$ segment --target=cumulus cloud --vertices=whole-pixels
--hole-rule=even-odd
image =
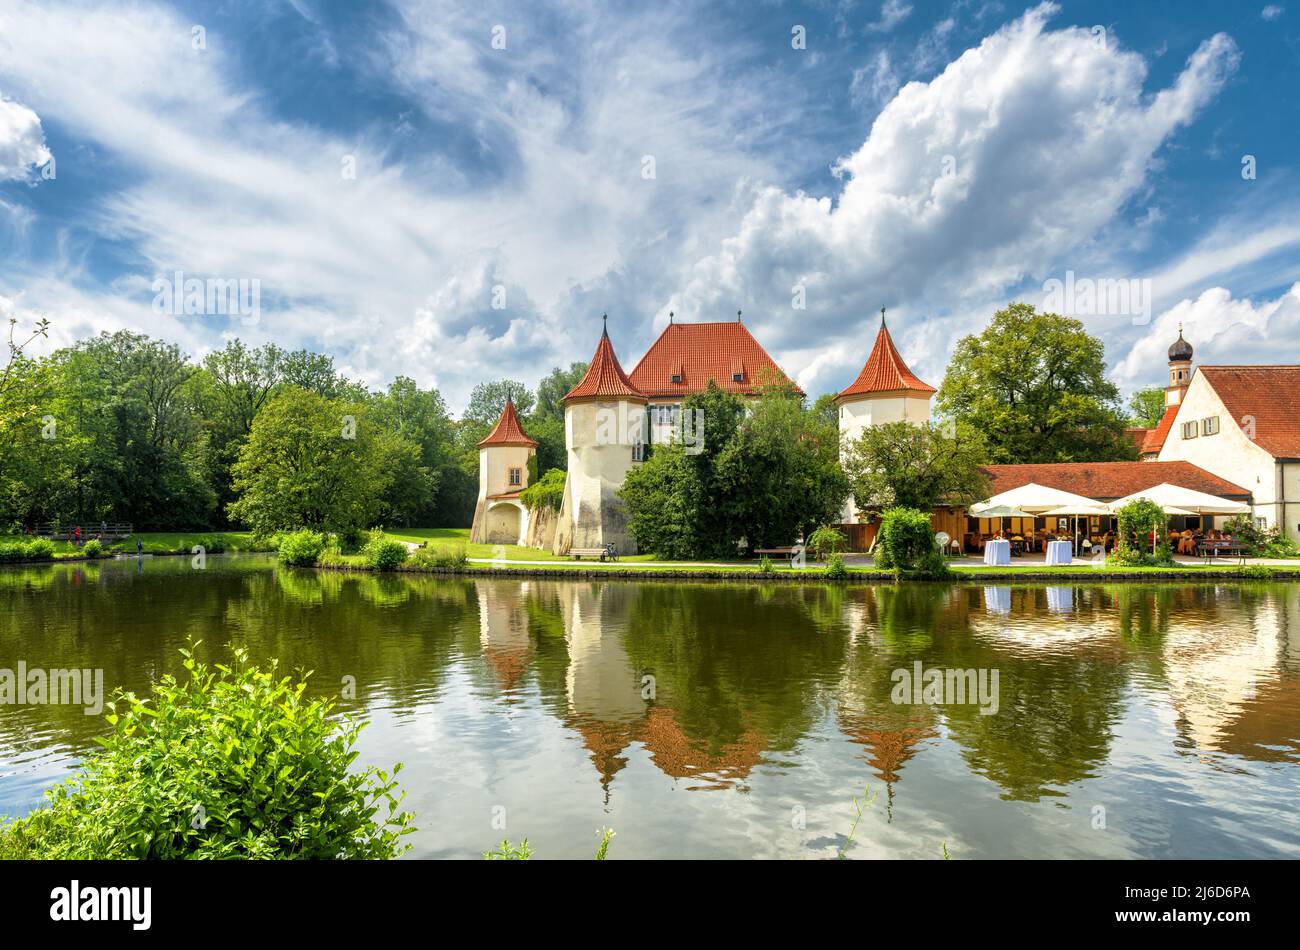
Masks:
[[[0,181],[22,180],[30,177],[34,169],[47,164],[52,156],[45,143],[45,139],[39,116],[33,111],[20,103],[0,96]]]
[[[791,348],[813,336],[826,344],[801,356],[822,369],[861,363],[866,323],[882,304],[924,314],[995,299],[1035,274],[1041,280],[1058,261],[1096,237],[1147,184],[1160,147],[1208,103],[1237,65],[1238,49],[1223,33],[1204,40],[1170,87],[1145,93],[1146,65],[1138,54],[1096,42],[1089,29],[1046,29],[1055,6],[1043,3],[968,50],[929,83],[911,82],[881,111],[863,145],[834,166],[846,183],[836,198],[764,188],[736,233],[693,268],[688,288],[671,304],[681,315],[711,314],[742,301],[748,313],[773,315],[763,321],[763,340]],[[791,311],[792,287],[807,287],[807,312]],[[927,362],[936,371],[945,358],[946,346]],[[941,340],[953,330],[940,325],[926,331]]]
[[[1300,338],[1300,283],[1296,283],[1285,293],[1275,299],[1256,301],[1246,298],[1234,298],[1230,291],[1222,287],[1211,287],[1195,297],[1182,300],[1159,315],[1114,370],[1116,380],[1133,388],[1164,383],[1168,348],[1177,338],[1181,326],[1185,338],[1195,347],[1195,364],[1275,364],[1295,361],[1295,341]]]

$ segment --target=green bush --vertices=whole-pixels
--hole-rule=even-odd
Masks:
[[[528,509],[533,510],[546,506],[558,511],[561,507],[567,473],[561,469],[550,469],[540,479],[530,483],[520,494],[520,500]]]
[[[217,554],[224,553],[226,549],[225,544],[225,539],[218,535],[206,535],[201,537],[197,540],[196,544],[203,547],[206,554]]]
[[[1167,523],[1169,518],[1159,504],[1145,499],[1138,499],[1123,506],[1117,513],[1117,536],[1115,549],[1107,558],[1107,563],[1125,566],[1171,566],[1175,563],[1168,542]],[[1154,530],[1157,536],[1153,552],[1147,539]],[[1137,538],[1137,547],[1133,545],[1131,538],[1135,534]]]
[[[82,553],[89,558],[97,558],[103,555],[103,545],[98,539],[92,539],[85,542],[82,548]]]
[[[770,557],[766,555],[761,555],[759,563],[759,573],[768,574],[774,573],[774,567]]]
[[[351,770],[360,723],[333,720],[333,702],[304,699],[305,683],[277,676],[274,661],[266,672],[248,665],[245,651],[236,650],[234,664],[208,667],[182,649],[187,677],[183,682],[168,674],[155,684],[151,700],[118,691],[105,718],[113,729],[102,750],[84,760],[79,774],[47,792],[48,805],[0,829],[0,857],[95,859],[259,858],[264,859],[389,858],[406,850],[399,839],[412,830],[412,815],[400,811],[395,778],[373,767]]]
[[[371,537],[362,550],[367,564],[372,570],[385,571],[397,570],[408,558],[408,549],[402,542],[379,535]]]
[[[55,546],[52,540],[44,538],[37,538],[26,543],[24,552],[26,560],[53,560],[55,551]]]
[[[304,529],[281,535],[278,544],[278,558],[280,562],[290,566],[314,566],[325,549],[327,542],[326,536],[319,532]]]
[[[1242,577],[1258,580],[1271,580],[1275,575],[1274,569],[1267,565],[1254,564],[1242,567],[1239,572]]]
[[[842,551],[847,541],[846,537],[837,529],[829,525],[823,525],[811,533],[807,542],[807,547],[818,561],[829,555]]]
[[[0,562],[14,562],[26,560],[26,544],[21,542],[8,542],[4,543],[0,543]]]
[[[949,569],[938,546],[929,513],[909,508],[890,508],[883,513],[876,543],[876,566],[886,570],[921,576],[936,577],[947,575]]]
[[[829,579],[839,580],[847,578],[850,575],[842,555],[835,553],[828,556],[825,572],[825,577]]]
[[[446,545],[442,546],[428,546],[420,548],[411,554],[410,559],[414,566],[422,570],[430,570],[436,568],[452,569],[465,567],[468,562],[467,551],[465,545]]]

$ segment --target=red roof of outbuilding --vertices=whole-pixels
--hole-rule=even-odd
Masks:
[[[529,437],[524,431],[512,401],[508,399],[500,417],[492,431],[484,439],[476,444],[480,447],[491,445],[504,445],[537,447],[538,442]]]
[[[1114,500],[1160,484],[1165,483],[1224,497],[1244,499],[1251,496],[1248,490],[1215,475],[1189,462],[1179,461],[1118,462],[987,465],[984,470],[990,477],[990,495],[995,495],[1030,483],[1034,483],[1099,500]]]
[[[1172,405],[1167,407],[1156,428],[1148,430],[1141,447],[1142,454],[1159,454],[1173,426],[1179,407],[1178,405]]]
[[[888,392],[911,391],[922,393],[935,393],[937,390],[913,374],[900,355],[882,318],[882,322],[869,358],[853,383],[838,394],[837,399],[853,396]]]
[[[625,399],[644,402],[645,396],[631,381],[620,365],[607,332],[603,332],[595,353],[583,378],[564,398],[565,402],[584,399]]]
[[[1196,372],[1203,374],[1237,424],[1260,446],[1276,458],[1300,458],[1300,365],[1269,365],[1247,366],[1224,365],[1199,367]]]
[[[722,390],[743,395],[753,395],[763,386],[787,383],[793,384],[741,321],[697,323],[670,323],[631,372],[630,381],[645,395],[652,398],[682,396],[703,391],[712,379]],[[676,375],[681,382],[672,381]]]

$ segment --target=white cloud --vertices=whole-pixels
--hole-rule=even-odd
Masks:
[[[870,33],[887,33],[910,15],[912,8],[905,0],[886,0],[882,5],[880,19],[867,25],[864,29]]]
[[[899,81],[893,70],[889,52],[882,47],[866,65],[854,71],[850,91],[850,96],[856,106],[879,107],[891,99],[899,88]]]
[[[909,82],[881,112],[862,146],[835,166],[846,182],[837,198],[764,188],[736,233],[693,268],[687,288],[670,306],[689,317],[742,307],[757,316],[764,342],[797,354],[788,369],[817,368],[816,378],[799,377],[805,387],[823,385],[832,368],[861,365],[879,306],[900,307],[905,317],[952,311],[955,317],[933,321],[924,334],[938,346],[920,362],[934,377],[940,373],[961,312],[979,312],[981,324],[991,311],[984,306],[1037,274],[1040,281],[1066,255],[1077,253],[1113,222],[1126,203],[1145,189],[1159,148],[1212,98],[1237,64],[1237,48],[1222,33],[1205,40],[1172,85],[1151,95],[1143,91],[1147,67],[1139,55],[1096,43],[1086,28],[1045,29],[1054,7],[1044,3],[968,50],[929,83]],[[792,286],[807,286],[808,311],[790,310]]]
[[[1277,19],[1283,15],[1284,9],[1281,5],[1269,4],[1264,7],[1261,12],[1261,17],[1267,21],[1272,21]]]
[[[0,96],[0,181],[22,180],[28,178],[34,169],[47,164],[52,156],[45,143],[44,135],[39,116],[33,111],[22,104]]]
[[[1300,337],[1300,283],[1296,283],[1285,293],[1275,299],[1256,302],[1246,298],[1236,298],[1224,287],[1211,287],[1192,299],[1184,299],[1158,316],[1114,370],[1114,378],[1124,386],[1135,387],[1164,384],[1168,347],[1176,340],[1181,326],[1185,338],[1194,346],[1196,365],[1231,364],[1272,364],[1297,362],[1296,342]]]

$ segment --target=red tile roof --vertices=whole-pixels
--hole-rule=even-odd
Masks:
[[[996,495],[1032,482],[1099,500],[1113,500],[1166,482],[1174,485],[1224,497],[1245,500],[1251,496],[1247,489],[1214,475],[1191,463],[1180,461],[1136,461],[1126,462],[1019,464],[985,466],[984,471],[990,476],[990,495]]]
[[[740,321],[698,323],[670,323],[630,373],[631,382],[648,397],[655,398],[682,396],[703,391],[712,379],[722,390],[743,395],[754,395],[762,386],[792,382]],[[681,382],[673,382],[673,376],[678,376]]]
[[[492,431],[482,440],[476,444],[480,447],[491,445],[522,446],[536,447],[538,442],[529,437],[524,431],[512,401],[508,399],[500,417]]]
[[[896,348],[883,319],[870,356],[855,381],[838,395],[838,400],[850,396],[888,392],[911,391],[922,393],[935,393],[936,389],[921,380],[909,369]]]
[[[564,398],[564,402],[593,399],[622,399],[645,402],[645,395],[633,383],[621,367],[608,336],[608,332],[603,332],[595,353],[583,378]]]
[[[1148,434],[1154,430],[1142,427],[1130,427],[1125,429],[1125,434],[1136,447],[1142,453],[1145,441]]]
[[[1251,419],[1254,427],[1253,441],[1276,458],[1300,458],[1300,365],[1267,365],[1245,366],[1224,365],[1220,366],[1199,366],[1196,372],[1204,375],[1234,420],[1250,435]]]
[[[1178,404],[1167,407],[1156,428],[1147,431],[1147,434],[1141,447],[1142,454],[1157,455],[1161,450],[1173,426],[1179,408]]]

